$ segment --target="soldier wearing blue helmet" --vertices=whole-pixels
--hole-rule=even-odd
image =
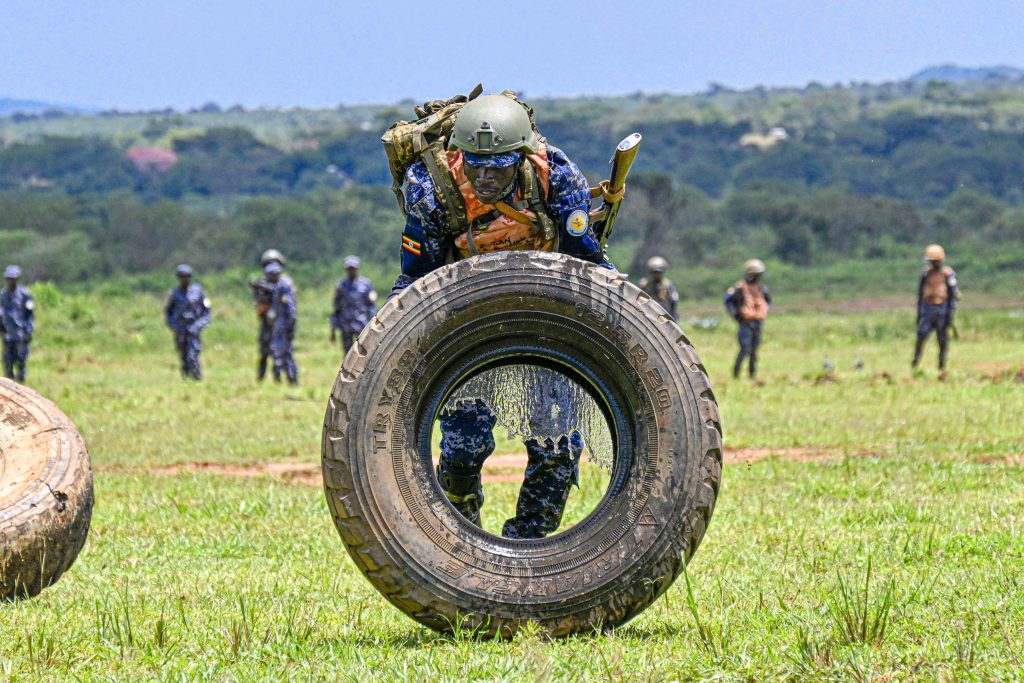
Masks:
[[[181,370],[183,378],[201,379],[202,375],[199,357],[202,349],[200,334],[209,324],[211,311],[210,301],[201,286],[192,282],[193,269],[185,263],[176,267],[176,273],[180,286],[170,291],[165,309],[166,322],[174,334],[175,342],[181,361]]]
[[[563,151],[547,143],[535,129],[528,108],[508,95],[484,95],[468,101],[457,114],[441,164],[430,154],[411,164],[406,171],[402,192],[406,222],[401,245],[401,274],[393,285],[395,293],[446,262],[493,251],[537,250],[562,252],[612,269],[590,222],[591,190],[585,176]],[[525,444],[529,458],[514,517],[506,521],[501,534],[509,538],[542,538],[558,529],[571,487],[578,477],[578,462],[584,445],[578,432],[557,439],[528,440]],[[469,520],[478,524],[483,497],[480,470],[496,445],[491,432],[496,420],[485,402],[463,402],[440,413],[441,451],[438,479],[450,502]],[[556,396],[563,378],[553,375],[532,389]],[[452,183],[434,182],[443,166]],[[560,406],[568,414],[572,406]]]
[[[297,317],[297,303],[292,282],[282,276],[282,265],[276,261],[271,261],[265,266],[264,275],[271,288],[272,295],[269,309],[266,315],[271,328],[270,348],[273,359],[273,374],[275,382],[280,382],[283,373],[290,384],[298,384],[298,371],[293,355],[293,346]]]
[[[355,338],[375,314],[377,295],[370,280],[358,274],[361,262],[358,256],[350,255],[343,261],[348,276],[337,281],[334,294],[334,311],[331,317],[331,342],[336,341],[336,332],[341,331],[343,349],[347,353]]]
[[[6,286],[0,296],[0,331],[3,335],[4,343],[3,356],[5,376],[23,383],[26,376],[26,369],[30,345],[34,331],[34,317],[35,303],[28,289],[19,285],[18,281],[22,275],[20,267],[16,265],[8,265],[4,272]]]

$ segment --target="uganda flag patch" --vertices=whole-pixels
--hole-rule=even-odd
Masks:
[[[402,245],[403,249],[417,256],[421,256],[421,243],[407,236],[403,235],[402,240]]]

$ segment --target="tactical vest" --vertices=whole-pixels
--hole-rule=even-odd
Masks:
[[[951,272],[948,267],[939,269],[929,269],[925,276],[921,294],[922,301],[927,304],[934,305],[938,305],[945,304],[949,297],[948,278]]]
[[[763,320],[767,317],[768,307],[767,301],[763,291],[763,287],[759,284],[743,281],[737,284],[742,296],[742,303],[738,313],[743,320]]]
[[[544,144],[536,154],[527,154],[527,163],[522,164],[517,190],[510,204],[497,206],[480,202],[464,172],[464,158],[461,150],[447,151],[448,168],[460,193],[465,213],[465,229],[449,220],[449,230],[459,236],[453,241],[457,258],[466,258],[478,252],[534,250],[551,251],[556,248],[556,233],[545,228],[545,223],[553,224],[552,219],[546,215],[546,200],[550,191],[550,170]]]

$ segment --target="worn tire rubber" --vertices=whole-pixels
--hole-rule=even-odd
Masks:
[[[85,542],[91,518],[93,495],[90,461],[84,443],[70,420],[51,402],[29,388],[0,378],[0,600],[33,596],[54,583],[71,566]]]
[[[386,303],[353,345],[334,384],[325,417],[322,451],[325,493],[338,530],[355,564],[388,600],[417,621],[438,631],[470,630],[509,637],[530,620],[557,636],[618,626],[641,612],[671,585],[700,543],[713,511],[722,471],[720,415],[704,368],[685,334],[654,300],[616,273],[564,255],[533,252],[494,253],[457,262],[423,277]],[[616,431],[616,463],[607,495],[588,517],[565,532],[541,540],[511,541],[485,532],[463,519],[446,500],[432,469],[428,434],[442,391],[481,363],[499,363],[503,357],[551,362],[589,384],[606,400],[606,415]]]

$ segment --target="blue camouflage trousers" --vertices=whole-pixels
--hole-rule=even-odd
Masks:
[[[181,363],[181,370],[183,377],[190,377],[198,380],[202,378],[199,356],[202,349],[200,338],[198,334],[192,334],[186,331],[175,333],[175,340]]]
[[[26,377],[27,363],[30,347],[30,343],[26,341],[10,340],[4,340],[3,360],[6,378],[15,379],[20,382],[24,382]]]
[[[502,535],[508,538],[541,538],[557,530],[560,524],[571,486],[578,483],[578,466],[584,443],[581,435],[575,431],[569,436],[562,436],[556,444],[549,438],[542,443],[535,439],[525,441],[528,461],[518,499],[515,516],[504,523]],[[493,453],[495,446],[492,430],[496,419],[484,402],[477,400],[473,403],[460,403],[455,409],[441,413],[440,420],[442,434],[440,463],[438,473],[440,483],[450,501],[471,522],[479,524],[484,497],[481,478],[481,469],[486,459]]]
[[[274,325],[270,341],[270,348],[273,359],[273,366],[274,380],[279,382],[283,372],[289,382],[293,384],[297,383],[297,367],[293,355],[293,349],[294,327],[283,325]]]

